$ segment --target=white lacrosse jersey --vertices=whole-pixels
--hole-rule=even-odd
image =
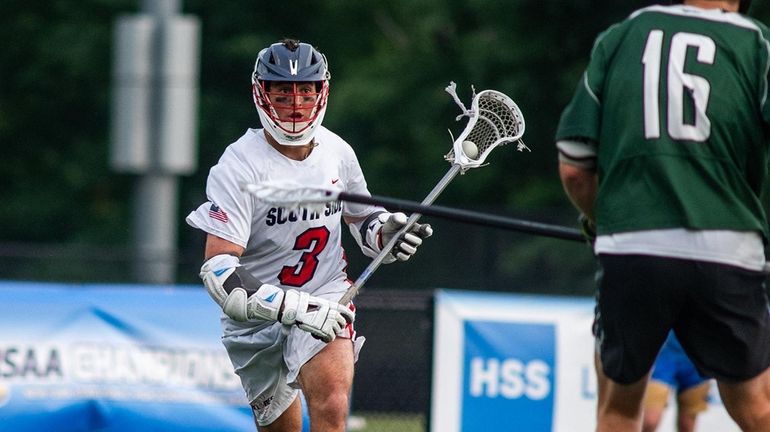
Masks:
[[[268,143],[262,129],[250,129],[239,139],[227,148],[216,165],[211,169],[207,180],[206,191],[208,200],[187,216],[187,223],[208,233],[242,246],[245,250],[240,260],[241,264],[260,281],[288,289],[296,289],[316,294],[324,294],[325,288],[339,291],[340,283],[347,280],[347,263],[341,240],[343,225],[342,217],[363,218],[376,211],[385,211],[382,207],[350,203],[334,202],[327,204],[325,210],[318,212],[306,209],[290,210],[263,202],[241,190],[242,183],[258,183],[266,181],[290,181],[301,184],[334,188],[351,193],[370,195],[359,163],[351,146],[338,136],[324,127],[320,127],[315,136],[316,146],[305,160],[298,161],[287,158]]]

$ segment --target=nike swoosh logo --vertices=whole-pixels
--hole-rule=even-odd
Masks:
[[[223,268],[225,269],[216,270],[213,272],[217,277],[220,276],[228,270],[228,268]]]
[[[331,182],[332,184],[336,184],[339,180],[339,178],[335,179],[332,179]]]

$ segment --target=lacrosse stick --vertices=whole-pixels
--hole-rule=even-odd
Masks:
[[[343,192],[337,189],[314,186],[301,185],[293,182],[267,181],[257,184],[243,184],[242,188],[265,202],[282,207],[311,207],[318,206],[316,211],[321,211],[327,203],[342,201],[381,206],[398,211],[418,213],[463,223],[474,224],[554,238],[580,242],[586,241],[580,230],[568,227],[525,220],[449,207],[434,205],[425,205],[412,201],[373,195],[372,196]]]
[[[463,105],[456,93],[456,84],[452,81],[445,91],[450,94],[462,110],[456,121],[466,116],[470,118],[462,133],[453,143],[453,148],[444,158],[452,164],[449,170],[422,202],[422,205],[431,205],[458,173],[464,173],[469,169],[483,166],[485,159],[496,147],[512,142],[519,142],[519,151],[526,147],[521,141],[525,128],[524,118],[520,110],[511,98],[495,90],[486,90],[474,95],[469,110]],[[407,232],[422,215],[418,213],[412,213],[405,224],[389,241],[369,264],[340,300],[341,305],[349,303],[380,265],[396,244],[401,236]]]
[[[455,121],[468,117],[468,122],[462,133],[453,142],[453,146],[449,153],[443,158],[452,164],[449,170],[422,202],[422,206],[430,206],[458,173],[465,173],[468,169],[481,167],[490,153],[499,146],[517,141],[517,151],[528,149],[521,139],[525,129],[524,118],[520,110],[513,100],[504,94],[494,90],[485,90],[477,94],[474,92],[470,109],[467,109],[456,94],[456,86],[453,81],[444,90],[451,95],[462,111]],[[369,264],[340,300],[341,305],[349,303],[391,251],[402,235],[408,231],[421,216],[421,213],[412,213],[403,227],[385,244],[380,252]],[[263,199],[267,199],[271,188],[260,189],[258,185],[244,185],[243,189],[259,197],[259,190]],[[284,199],[293,193],[284,189]],[[295,206],[302,200],[293,201]],[[302,198],[300,195],[293,198]]]

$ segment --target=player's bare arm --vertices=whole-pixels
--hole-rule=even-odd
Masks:
[[[216,255],[230,255],[240,257],[243,253],[245,249],[242,247],[234,243],[211,234],[207,235],[205,250],[205,259],[207,260]]]
[[[559,162],[559,172],[562,184],[567,195],[571,202],[590,220],[594,220],[594,214],[593,210],[595,201],[598,184],[598,177],[595,169],[583,167],[565,162]]]

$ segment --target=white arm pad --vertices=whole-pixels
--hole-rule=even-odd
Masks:
[[[237,256],[222,254],[211,258],[204,263],[200,272],[200,276],[209,294],[222,308],[226,315],[237,321],[261,320],[278,321],[285,294],[283,290],[272,285],[262,283],[241,267]]]

